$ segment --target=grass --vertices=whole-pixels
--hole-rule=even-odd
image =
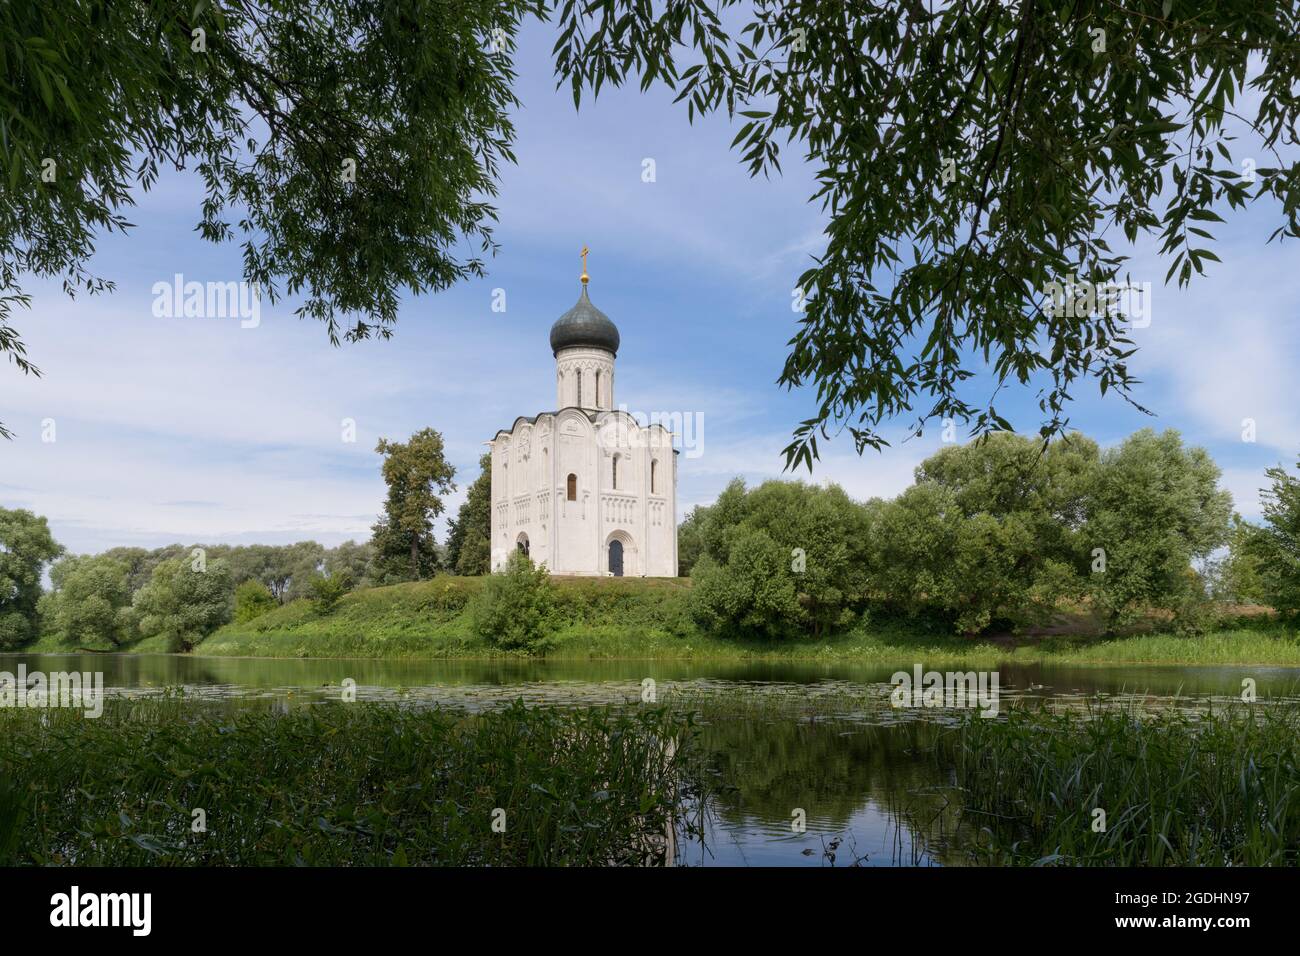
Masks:
[[[1296,865],[1300,860],[1300,710],[1294,707],[1239,706],[1195,716],[1173,710],[1153,715],[1112,707],[1085,715],[1013,710],[1005,720],[967,719],[961,728],[944,736],[934,755],[942,767],[955,766],[966,819],[975,821],[980,836],[966,852],[977,863],[1145,866]],[[1098,809],[1105,812],[1104,829],[1094,829]]]
[[[688,609],[689,579],[632,579],[555,577],[558,608],[554,646],[547,656],[558,660],[692,660],[888,664],[922,661],[934,666],[962,665],[990,668],[1002,662],[1080,664],[1244,664],[1300,667],[1300,637],[1295,630],[1262,618],[1245,619],[1203,636],[1156,633],[1105,639],[1082,634],[1041,639],[976,639],[957,637],[921,622],[877,621],[849,632],[814,639],[775,642],[704,633],[693,622]],[[473,634],[465,609],[484,579],[441,576],[429,581],[362,590],[345,596],[333,612],[322,616],[309,601],[295,601],[249,622],[226,625],[197,646],[198,655],[293,658],[487,659],[503,655]],[[39,653],[70,652],[73,648],[47,636],[27,650]],[[155,637],[128,648],[132,652],[165,652],[163,640]]]
[[[527,709],[521,704],[479,715],[362,704],[227,713],[186,699],[164,700],[108,700],[104,716],[93,721],[69,710],[0,710],[0,865],[576,865],[661,863],[669,845],[664,837],[682,793],[681,756],[668,740],[690,739],[690,719],[651,707],[632,711]],[[206,812],[206,832],[194,832],[195,809]]]

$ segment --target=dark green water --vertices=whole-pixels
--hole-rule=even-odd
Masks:
[[[357,699],[482,708],[519,698],[539,706],[578,706],[639,701],[651,693],[657,700],[706,700],[713,703],[701,740],[724,786],[709,811],[705,841],[679,846],[681,862],[692,865],[931,865],[957,862],[958,817],[946,774],[918,756],[917,736],[939,731],[957,715],[951,708],[891,708],[889,698],[891,675],[912,667],[694,662],[269,660],[145,655],[0,655],[0,671],[15,673],[21,662],[30,671],[100,671],[109,695],[148,695],[181,688],[193,698],[226,700],[233,706],[303,706],[341,700],[345,682],[355,682]],[[1244,679],[1254,680],[1260,698],[1300,700],[1300,670],[1262,667],[1071,667],[1016,665],[998,669],[1001,706],[1022,697],[1049,697],[1067,705],[1102,695],[1152,706],[1202,707],[1215,700],[1239,699]]]

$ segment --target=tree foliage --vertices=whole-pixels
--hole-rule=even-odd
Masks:
[[[1184,285],[1213,261],[1211,224],[1263,197],[1276,202],[1280,223],[1270,238],[1300,236],[1300,164],[1295,155],[1300,99],[1300,12],[1294,3],[1239,0],[1209,4],[1145,0],[961,0],[940,4],[895,0],[841,4],[810,0],[687,0],[659,5],[630,0],[558,3],[557,73],[576,99],[630,81],[673,88],[689,116],[724,110],[741,123],[733,144],[752,175],[779,173],[782,145],[799,150],[818,183],[812,197],[827,213],[826,244],[797,284],[807,304],[780,379],[787,387],[816,386],[818,412],[795,429],[786,464],[811,466],[829,426],[845,425],[860,449],[885,445],[878,426],[892,416],[915,415],[915,430],[943,417],[968,422],[976,433],[1011,428],[992,400],[1006,384],[1036,387],[1043,435],[1065,432],[1069,396],[1083,380],[1132,400],[1127,360],[1133,351],[1122,316],[1097,304],[1080,310],[1050,309],[1046,289],[1074,277],[1097,288],[1128,280],[1128,254],[1111,243],[1155,237],[1170,279]],[[974,396],[965,383],[988,363],[996,385]],[[1244,149],[1233,143],[1236,130],[1249,134]]]
[[[197,569],[194,562],[181,557],[162,561],[154,568],[149,583],[134,595],[133,606],[139,617],[139,630],[144,637],[163,636],[172,651],[190,651],[201,639],[231,619],[234,601],[230,570],[224,559],[209,561],[203,570]]]
[[[354,588],[362,588],[370,586],[369,576],[374,554],[373,546],[369,542],[359,543],[355,541],[346,541],[327,551],[324,560],[324,572],[328,575],[346,574],[352,580]]]
[[[697,620],[712,630],[786,637],[845,629],[863,612],[910,619],[927,618],[963,635],[1052,624],[1065,613],[1091,612],[1111,631],[1163,611],[1181,628],[1199,628],[1210,592],[1204,563],[1230,539],[1231,497],[1217,487],[1219,471],[1202,449],[1185,447],[1176,432],[1143,430],[1103,453],[1095,442],[1077,433],[1050,441],[1004,433],[938,451],[916,469],[915,482],[893,500],[851,501],[842,491],[790,482],[769,482],[750,492],[734,481],[713,506],[695,513],[700,554],[692,571],[692,602]]]
[[[373,527],[374,562],[376,582],[384,584],[427,579],[434,575],[438,564],[433,533],[433,521],[446,509],[441,497],[457,488],[454,482],[455,468],[446,461],[442,436],[430,427],[413,434],[405,444],[380,438],[375,451],[384,456],[382,471],[387,488],[384,513]]]
[[[947,618],[959,632],[978,633],[997,621],[1011,626],[1040,622],[1056,613],[1059,602],[1082,591],[1086,552],[1080,539],[1087,485],[1098,463],[1097,444],[1077,434],[1044,447],[1040,441],[1009,434],[995,434],[982,441],[943,449],[918,466],[915,483],[895,500],[872,508],[873,580],[878,595],[898,611],[910,614],[931,613]]]
[[[313,579],[310,585],[311,597],[315,604],[318,612],[323,615],[332,612],[345,595],[353,589],[354,583],[350,575],[345,570],[325,575],[320,575]]]
[[[770,637],[785,636],[805,631],[818,635],[841,623],[844,612],[864,597],[867,587],[867,527],[864,511],[837,486],[824,488],[799,482],[769,481],[750,491],[739,478],[727,487],[714,505],[696,519],[700,524],[700,555],[692,570],[694,607],[697,618],[710,627]]]
[[[253,620],[274,609],[278,603],[268,588],[258,580],[248,579],[237,585],[234,592],[234,622],[243,623]]]
[[[1193,609],[1204,596],[1204,586],[1194,567],[1229,541],[1233,504],[1229,492],[1217,488],[1220,470],[1203,448],[1186,448],[1175,430],[1158,433],[1145,428],[1103,454],[1097,476],[1089,490],[1085,533],[1089,548],[1103,550],[1105,572],[1091,574],[1090,598],[1113,626],[1132,622],[1153,606],[1177,612]]]
[[[480,474],[467,489],[467,496],[456,517],[450,524],[447,541],[447,566],[459,575],[481,575],[490,572],[491,554],[491,455],[486,453],[479,460]]]
[[[1233,540],[1232,567],[1237,587],[1249,596],[1256,597],[1286,615],[1300,615],[1300,478],[1279,465],[1265,471],[1271,485],[1261,493],[1263,525],[1242,525]]]
[[[67,293],[108,291],[113,284],[89,271],[97,236],[129,228],[125,212],[166,166],[197,171],[205,190],[196,229],[208,241],[241,243],[245,278],[269,301],[298,296],[297,313],[323,321],[331,341],[390,335],[402,289],[436,291],[484,271],[480,254],[494,250],[492,199],[502,161],[511,161],[514,40],[521,18],[540,6],[531,0],[411,0],[398,4],[375,0],[201,0],[192,4],[68,0],[55,4],[0,4],[0,258],[0,351],[25,372],[37,374],[10,319],[13,306],[30,302],[16,282],[23,273],[62,279]]]
[[[45,518],[23,509],[10,510],[0,507],[0,649],[15,649],[36,637],[38,606],[42,593],[42,576],[45,565],[62,554],[63,548],[54,540]]]
[[[106,555],[67,557],[55,564],[51,571],[52,590],[42,598],[40,608],[44,629],[62,635],[65,641],[88,647],[109,645],[117,648],[136,636],[136,622],[133,614],[129,567],[126,563]]]

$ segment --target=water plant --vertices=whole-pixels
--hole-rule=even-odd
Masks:
[[[670,833],[687,786],[683,768],[693,721],[660,708],[563,710],[515,705],[482,714],[370,704],[224,709],[179,699],[110,700],[102,719],[87,720],[69,711],[0,710],[0,864],[161,865],[589,865],[662,863],[672,852]]]
[[[1004,721],[972,717],[940,739],[934,755],[942,765],[954,767],[966,820],[978,834],[965,850],[971,862],[1006,864],[1165,866],[1295,865],[1300,862],[1300,708],[1259,704],[1220,706],[1199,713],[1173,707],[1154,713],[1131,707],[1097,705],[1087,714],[1013,708]]]

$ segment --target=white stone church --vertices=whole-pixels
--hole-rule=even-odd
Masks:
[[[553,324],[549,337],[557,368],[556,410],[516,419],[510,430],[500,430],[491,442],[492,533],[492,569],[501,569],[513,551],[521,550],[555,574],[669,577],[678,575],[676,502],[677,456],[671,432],[657,422],[644,427],[625,410],[614,408],[615,360],[621,339],[615,325],[588,298],[585,248],[579,301]]]

